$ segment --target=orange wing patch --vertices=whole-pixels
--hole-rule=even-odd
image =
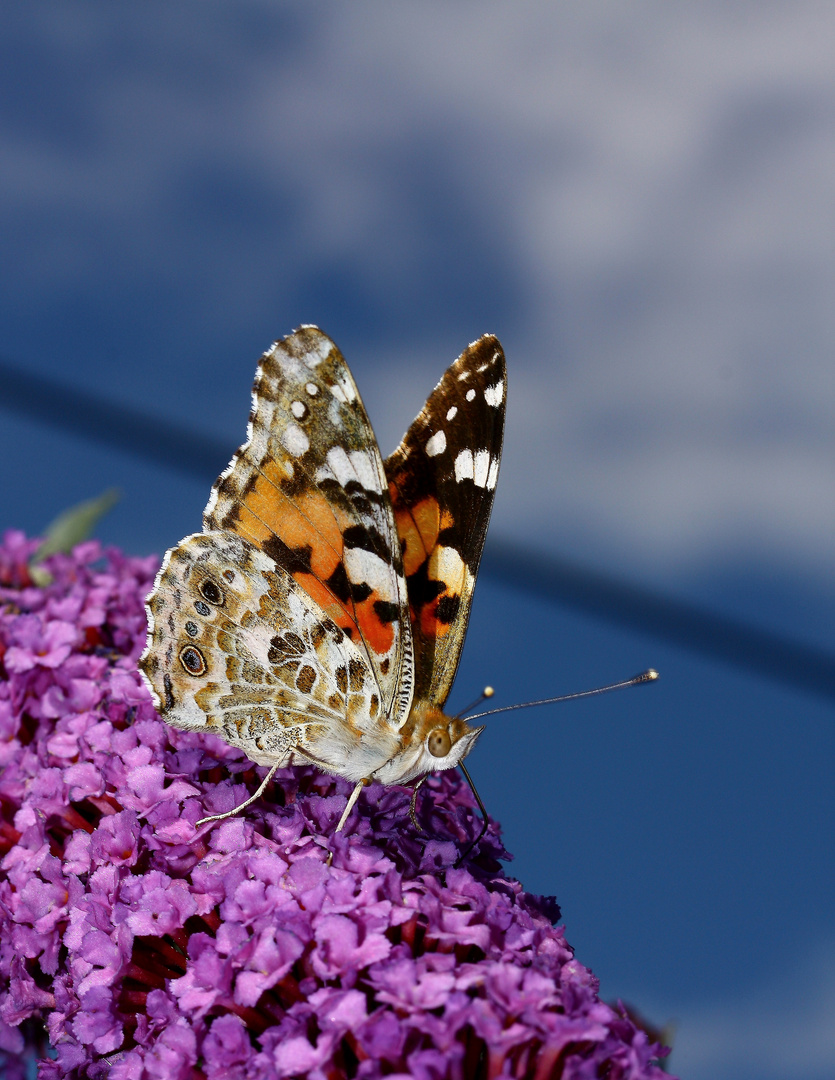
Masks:
[[[449,631],[450,616],[460,602],[461,592],[467,588],[468,571],[458,552],[438,542],[443,530],[453,528],[455,524],[453,516],[448,510],[441,510],[439,502],[433,495],[419,501],[412,507],[405,503],[397,485],[391,482],[389,489],[394,510],[394,518],[403,553],[403,568],[408,586],[409,610],[415,630],[423,637],[444,637]]]
[[[394,632],[391,622],[382,621],[374,605],[385,604],[382,598],[373,590],[365,600],[352,603],[340,600],[318,576],[295,571],[292,576],[316,604],[352,639],[358,631],[367,645],[376,654],[384,656],[390,651],[394,642]],[[338,573],[343,566],[341,560],[336,561],[333,573]]]
[[[435,639],[445,636],[458,609],[462,593],[468,586],[468,569],[456,550],[438,542],[443,530],[454,528],[454,519],[448,510],[442,510],[436,497],[431,495],[421,500],[411,507],[404,503],[399,488],[392,482],[389,486],[403,555],[404,571],[409,589],[410,613],[413,626],[422,637]]]
[[[403,569],[407,578],[416,572],[435,546],[441,526],[441,513],[437,499],[433,496],[427,497],[413,507],[399,505],[399,492],[395,484],[391,482],[389,489],[394,509],[396,525],[403,555]]]

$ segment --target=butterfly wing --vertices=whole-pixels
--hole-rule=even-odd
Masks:
[[[490,334],[471,344],[445,374],[395,452],[384,463],[402,553],[411,614],[415,656],[415,698],[443,706],[453,682],[465,636],[474,586],[488,525],[499,468],[504,425],[506,376],[504,355],[498,340]]]
[[[331,619],[327,619],[293,577],[258,548],[232,532],[211,532],[189,536],[167,554],[148,602],[150,639],[139,664],[152,690],[157,707],[167,722],[180,729],[209,731],[242,750],[259,765],[283,765],[306,754],[332,772],[356,781],[365,777],[395,752],[398,737],[387,725],[379,725],[380,700],[374,679],[356,647]]]
[[[304,326],[266,352],[258,364],[247,440],[215,485],[204,515],[204,531],[232,531],[269,556],[352,641],[369,665],[380,691],[381,717],[396,729],[407,719],[412,699],[413,646],[401,552],[378,445],[347,364],[334,343],[316,327]]]

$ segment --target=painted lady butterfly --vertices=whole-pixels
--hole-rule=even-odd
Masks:
[[[266,352],[258,365],[247,440],[215,484],[204,514],[203,533],[191,535],[166,554],[148,602],[149,640],[139,663],[162,718],[177,728],[214,733],[271,771],[246,806],[260,795],[277,767],[306,761],[356,784],[336,831],[341,829],[364,783],[403,784],[460,764],[483,730],[442,712],[459,662],[499,468],[505,408],[505,361],[498,339],[486,335],[468,347],[447,371],[396,451],[384,462],[347,364],[333,342],[314,326],[304,326]]]

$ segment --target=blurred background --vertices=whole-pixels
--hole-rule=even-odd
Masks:
[[[489,681],[497,705],[586,688],[658,667],[660,682],[617,695],[493,718],[468,763],[515,859],[507,868],[533,892],[557,894],[569,939],[609,1000],[624,998],[656,1024],[677,1023],[671,1069],[691,1079],[823,1080],[835,1059],[833,536],[835,513],[833,136],[835,8],[815,2],[492,3],[154,2],[6,2],[0,10],[0,399],[3,522],[37,535],[61,509],[115,485],[123,498],[97,532],[134,554],[160,553],[197,528],[212,482],[243,438],[252,378],[260,352],[304,321],[320,324],[348,357],[385,455],[391,451],[450,361],[480,333],[496,332],[506,349],[510,379],[504,463],[465,654],[450,705],[464,706]]]

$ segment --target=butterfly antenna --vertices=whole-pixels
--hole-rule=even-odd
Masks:
[[[456,718],[462,718],[469,712],[480,705],[483,701],[487,700],[493,696],[495,692],[494,687],[487,685],[477,699],[476,699],[465,708],[456,714]]]
[[[471,721],[500,713],[519,709],[588,697],[653,681],[659,677],[656,669],[649,669],[629,679],[595,689],[487,710],[469,717]],[[465,860],[486,834],[489,823],[487,812],[482,800],[463,761],[459,761],[458,766],[465,778],[473,794],[482,817],[482,826],[477,836],[458,857],[453,865],[457,868]],[[484,690],[479,698],[457,715],[461,717],[483,701],[493,696],[494,690],[488,686]]]
[[[648,669],[632,678],[594,689],[523,703],[514,704],[485,711],[469,717],[470,721],[481,719],[488,716],[519,709],[550,704],[593,696],[653,681],[660,677],[655,669]]]

